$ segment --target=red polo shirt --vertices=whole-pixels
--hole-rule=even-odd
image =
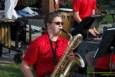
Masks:
[[[75,12],[79,12],[80,18],[83,19],[86,17],[91,16],[92,16],[92,10],[94,9],[95,11],[96,7],[96,0],[73,0],[73,11]]]
[[[105,55],[96,59],[96,68],[98,69],[109,70],[110,66],[110,59],[111,58],[112,63],[114,63],[115,65],[115,54],[114,54],[110,57],[110,55],[111,54],[106,54],[108,55]]]
[[[52,50],[50,44],[49,38],[47,33],[45,33],[45,34],[39,37],[31,43],[26,51],[23,59],[28,63],[26,64],[33,65],[34,65],[35,70],[37,75],[37,77],[44,77],[45,74],[49,74],[50,73],[54,70],[54,66],[55,66],[52,60],[53,56],[52,58],[53,54],[52,56]],[[64,53],[64,52],[66,49],[68,44],[68,40],[64,38],[63,38],[60,36],[57,41],[57,45],[56,52],[57,50],[56,54],[58,62],[59,60]],[[54,43],[53,46],[54,48]]]

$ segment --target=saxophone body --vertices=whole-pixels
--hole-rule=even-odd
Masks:
[[[77,59],[74,59],[70,61],[69,57],[72,53],[73,55],[73,51],[77,46],[78,48],[78,45],[82,42],[83,38],[81,34],[77,34],[76,36],[72,37],[65,52],[64,54],[56,66],[53,72],[50,77],[68,77],[69,73],[69,72],[71,69],[73,65],[78,64],[83,66],[80,67],[82,67],[86,66],[82,63],[81,62],[81,57],[78,53],[77,55]]]

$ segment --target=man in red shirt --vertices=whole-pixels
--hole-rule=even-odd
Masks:
[[[79,25],[81,22],[85,20],[85,18],[89,17],[90,16],[95,15],[96,5],[96,0],[73,0],[73,10],[74,14],[73,12],[74,21],[73,28],[76,28],[72,30],[72,34],[74,35],[78,33],[82,33],[85,38],[86,36],[87,31],[85,32],[86,29],[84,29],[85,27],[85,25]],[[89,31],[92,35],[96,37],[99,33],[98,32],[95,27],[91,28],[90,27]],[[86,26],[90,26],[90,23],[86,25]],[[89,22],[91,21],[92,24],[92,21],[92,20],[88,20],[90,21],[86,21]]]
[[[113,53],[113,54],[109,53],[99,57],[96,58],[94,58],[94,54],[95,54],[95,52],[90,52],[86,55],[86,58],[88,65],[93,66],[94,67],[94,72],[93,72],[95,74],[95,77],[109,77],[109,76],[115,76],[114,73],[115,72],[115,54]],[[109,75],[104,75],[104,72],[110,72],[110,73],[105,73]],[[109,52],[111,52],[110,50]],[[99,52],[99,51],[98,51]],[[113,51],[114,52],[114,51]],[[94,72],[95,72],[95,73]]]
[[[108,75],[110,76],[115,76],[114,74],[115,70],[115,29],[113,28],[107,28],[109,29],[104,29],[103,36],[102,34],[102,39],[96,52],[88,52],[86,56],[86,60],[88,64],[88,65],[92,65],[95,69],[95,77],[108,77]],[[108,74],[107,76],[102,74],[98,74],[100,73],[104,73],[102,72],[110,72],[113,74],[108,73]]]
[[[100,43],[98,50],[95,56],[95,70],[98,72],[114,72],[108,76],[113,76],[114,75],[115,77],[115,74],[113,74],[115,71],[115,29],[113,28],[104,28],[104,29],[101,42]],[[99,76],[102,77],[106,77],[104,76]],[[96,77],[98,77],[97,75]]]
[[[31,42],[29,46],[25,52],[23,56],[23,60],[21,66],[23,72],[25,76],[26,77],[34,77],[33,73],[32,73],[30,65],[32,65],[35,70],[35,77],[45,77],[47,75],[52,73],[54,69],[55,66],[60,59],[63,55],[68,45],[68,40],[65,38],[59,35],[61,30],[63,27],[63,22],[61,17],[59,13],[55,12],[48,14],[45,19],[46,29],[47,27],[47,32],[37,38],[32,42]]]

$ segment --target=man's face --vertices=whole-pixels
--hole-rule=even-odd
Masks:
[[[63,28],[63,24],[62,19],[61,17],[55,17],[53,21],[50,23],[49,27],[53,32],[55,34],[59,33],[62,28]]]

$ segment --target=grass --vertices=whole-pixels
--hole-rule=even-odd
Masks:
[[[0,64],[0,77],[24,77],[20,69],[20,65],[18,64]]]
[[[109,23],[113,23],[112,15],[107,15],[106,17],[105,15],[104,21],[107,21]]]

